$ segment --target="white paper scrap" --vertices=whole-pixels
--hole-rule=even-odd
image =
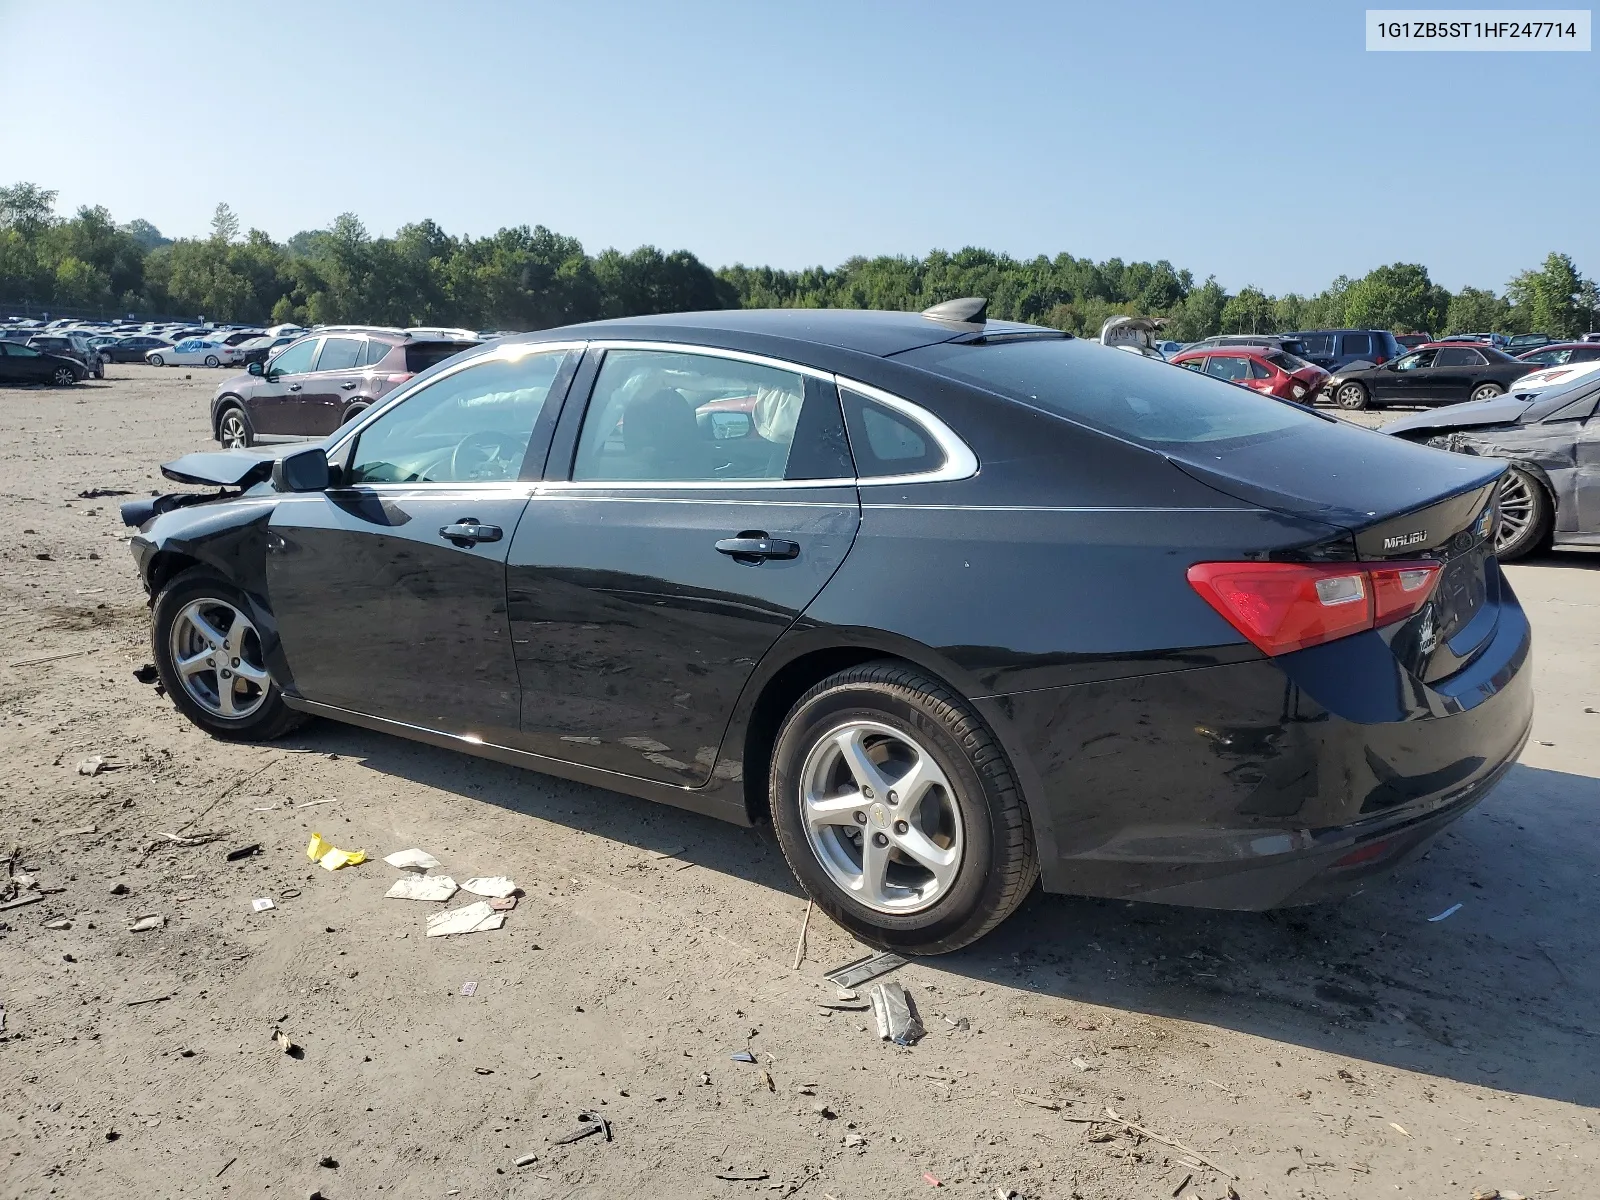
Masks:
[[[450,900],[459,888],[451,877],[409,874],[396,880],[384,895],[388,898],[441,902]]]
[[[468,880],[461,886],[467,891],[477,895],[495,898],[502,898],[512,895],[516,890],[516,885],[509,877],[476,877]]]
[[[485,900],[428,916],[426,936],[431,937],[495,930],[503,925],[506,914],[494,911]]]
[[[394,868],[423,873],[439,867],[441,862],[427,852],[415,848],[389,854],[383,861]]]

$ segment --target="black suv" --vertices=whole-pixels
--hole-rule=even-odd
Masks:
[[[1404,355],[1405,350],[1389,330],[1334,329],[1296,332],[1282,336],[1300,341],[1305,348],[1294,353],[1333,373],[1357,361],[1380,365]]]
[[[90,346],[86,337],[78,333],[34,335],[28,338],[26,344],[45,354],[76,359],[83,364],[87,373],[97,378],[104,378],[105,361],[98,351]]]

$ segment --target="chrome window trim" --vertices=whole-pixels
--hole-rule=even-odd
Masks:
[[[665,342],[641,340],[617,340],[595,339],[589,344],[594,348],[604,350],[631,350],[687,354],[732,360],[803,375],[834,383],[835,377],[832,373],[808,366],[749,352],[689,343]]]

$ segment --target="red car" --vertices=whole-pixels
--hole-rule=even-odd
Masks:
[[[1231,382],[1280,399],[1312,403],[1329,376],[1325,370],[1284,351],[1267,347],[1224,346],[1180,352],[1170,360],[1173,364]]]

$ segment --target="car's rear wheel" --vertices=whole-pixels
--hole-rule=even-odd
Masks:
[[[1498,510],[1495,535],[1495,552],[1501,562],[1510,562],[1543,548],[1548,541],[1553,525],[1553,505],[1549,494],[1538,480],[1521,468],[1512,467],[1502,477],[1498,495]]]
[[[367,405],[353,405],[345,414],[341,422],[342,425],[347,425],[357,419],[360,415],[366,411]]]
[[[51,377],[53,383],[59,386],[71,385],[77,381],[77,373],[70,367],[63,366],[54,369]]]
[[[288,708],[266,668],[260,634],[250,617],[242,592],[210,568],[196,567],[178,574],[160,591],[153,605],[152,651],[162,684],[180,712],[201,729],[221,738],[256,742],[276,738],[303,724],[307,717]]]
[[[204,365],[209,368],[216,368],[220,366],[220,361],[216,355],[207,355],[204,361]]]
[[[1038,875],[1030,817],[1005,755],[980,715],[946,686],[901,662],[881,661],[845,670],[818,683],[797,702],[783,722],[772,756],[770,803],[778,839],[792,870],[819,907],[841,925],[869,944],[917,954],[945,953],[969,944],[993,929],[1020,904]]]
[[[217,433],[217,440],[225,449],[248,448],[253,444],[253,431],[245,413],[239,406],[231,404],[223,408],[218,418]]]
[[[1470,397],[1472,401],[1486,401],[1502,395],[1505,390],[1499,385],[1491,382],[1481,384],[1473,390]]]
[[[1368,407],[1370,400],[1369,393],[1363,384],[1353,381],[1340,384],[1335,393],[1335,402],[1339,407],[1350,410],[1360,410]]]
[[[156,367],[164,367],[164,357],[160,354],[151,354],[148,359],[149,364]]]

